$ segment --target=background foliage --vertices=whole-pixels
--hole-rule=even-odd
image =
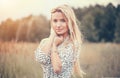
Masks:
[[[83,8],[74,8],[73,6],[73,9],[75,13],[78,20],[81,24],[79,27],[87,41],[94,42],[114,42],[119,43],[120,41],[120,6],[119,4],[116,8],[112,3],[110,3],[106,6],[103,6],[99,5],[91,6]],[[12,41],[10,40],[21,41],[38,42],[43,38],[49,36],[50,27],[50,23],[48,19],[43,15],[35,16],[32,15],[25,17],[21,19],[13,21],[13,20],[9,18],[5,21],[1,22],[0,27],[0,40],[3,41]]]

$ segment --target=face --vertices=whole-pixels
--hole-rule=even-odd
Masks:
[[[56,12],[52,14],[52,17],[51,22],[53,30],[55,31],[57,35],[64,35],[68,34],[68,23],[67,19],[63,13],[61,12]]]

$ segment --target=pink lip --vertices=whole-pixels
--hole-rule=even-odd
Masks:
[[[58,31],[63,30],[61,29],[55,29]]]
[[[56,29],[57,32],[61,32],[61,29]]]

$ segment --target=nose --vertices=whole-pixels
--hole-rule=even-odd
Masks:
[[[59,27],[61,26],[61,23],[59,21],[56,26]]]

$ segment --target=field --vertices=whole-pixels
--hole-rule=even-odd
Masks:
[[[34,51],[37,47],[39,43],[35,43],[19,42],[20,43],[12,42],[0,42],[0,78],[42,78],[42,70],[40,64],[35,61],[34,56]],[[120,77],[120,44],[110,43],[85,43],[82,48],[81,55],[80,54],[80,59],[81,67],[86,74],[84,77],[85,78],[116,78]]]

